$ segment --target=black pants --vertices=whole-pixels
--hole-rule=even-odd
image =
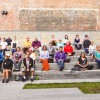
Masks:
[[[91,70],[95,67],[92,65],[87,65],[85,68],[89,69],[87,70]],[[73,67],[79,67],[77,68],[83,69],[80,65],[76,65]]]
[[[0,71],[2,71],[2,61],[0,61]]]
[[[82,46],[80,43],[79,45],[75,44],[75,48],[78,50],[79,50],[83,47]]]

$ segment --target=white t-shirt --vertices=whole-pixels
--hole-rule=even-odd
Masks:
[[[66,39],[63,39],[63,43],[67,44],[66,43],[70,41]]]
[[[93,53],[96,49],[96,46],[94,45],[92,46],[91,44],[89,47],[89,53]]]
[[[2,42],[0,43],[2,47],[2,49],[6,49],[7,45],[7,42]]]

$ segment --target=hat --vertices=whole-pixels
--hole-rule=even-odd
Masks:
[[[8,53],[6,53],[6,56],[10,57],[10,54]]]

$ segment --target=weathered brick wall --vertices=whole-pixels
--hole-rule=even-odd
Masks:
[[[86,31],[91,30],[100,30],[100,0],[0,0],[0,11],[5,10],[7,10],[9,14],[5,17],[4,17],[0,15],[0,30],[26,30],[43,31],[68,31],[70,30],[75,31],[82,30]]]

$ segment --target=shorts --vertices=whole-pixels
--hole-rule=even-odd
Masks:
[[[25,72],[26,70],[26,68],[22,68],[22,72]],[[31,68],[30,70],[31,72],[34,71],[34,68]]]

